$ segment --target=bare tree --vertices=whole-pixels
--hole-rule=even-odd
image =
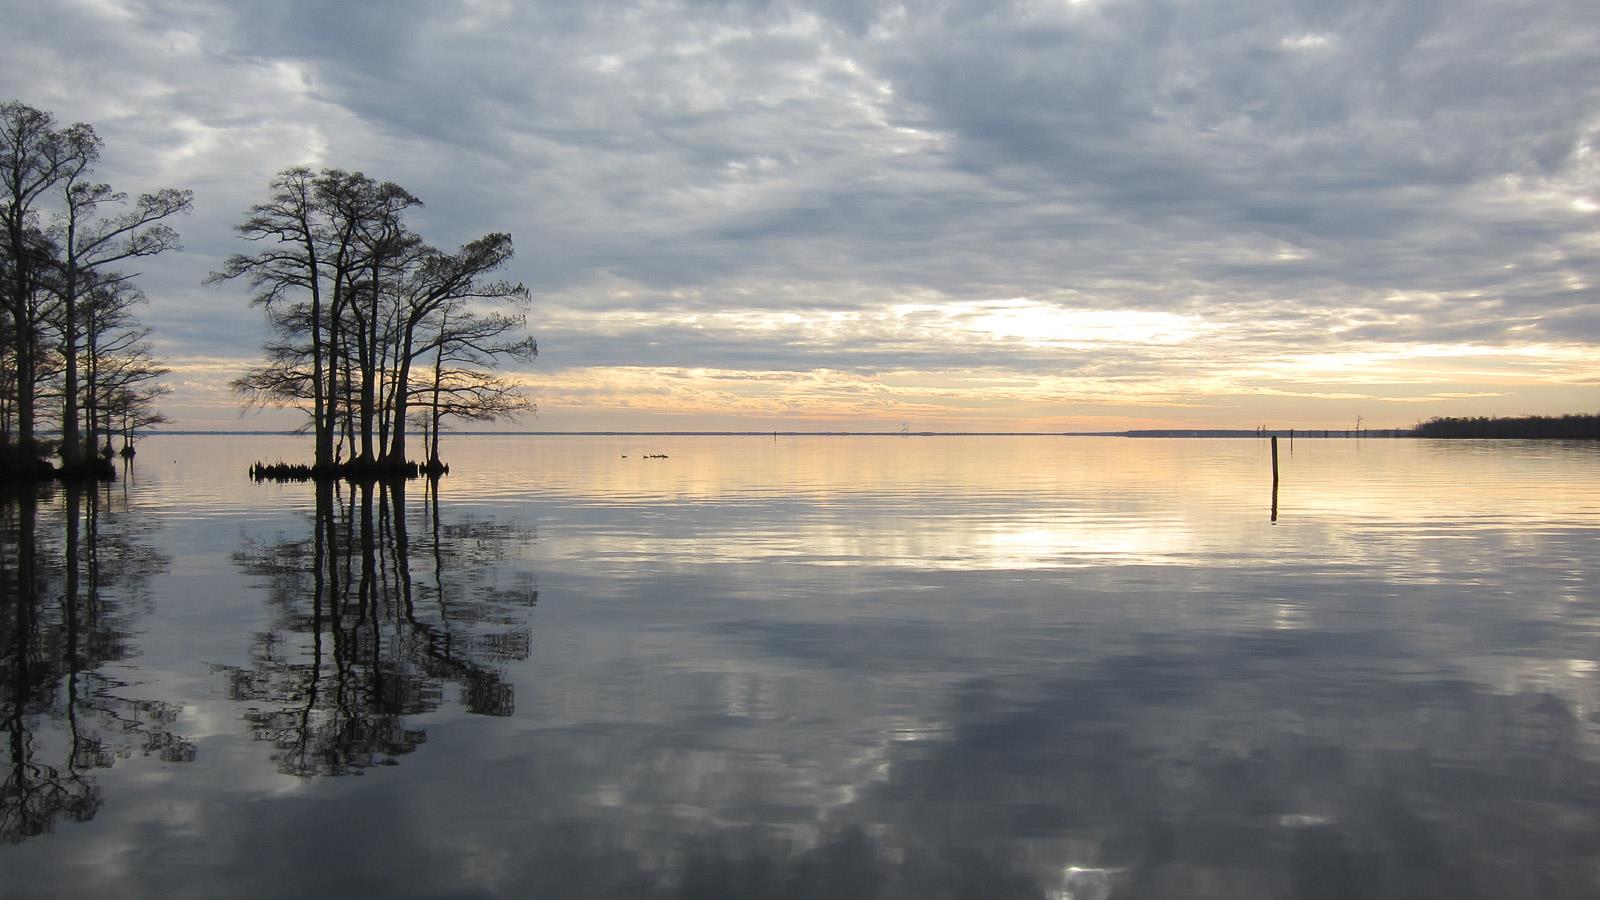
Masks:
[[[59,130],[51,114],[12,100],[0,105],[0,228],[0,277],[4,290],[4,305],[9,321],[7,354],[13,371],[15,431],[0,436],[14,453],[6,462],[8,470],[38,469],[40,452],[36,437],[35,370],[40,348],[46,298],[57,250],[40,224],[40,203],[81,161],[83,141],[72,139],[75,128]]]
[[[455,254],[448,255],[429,250],[416,270],[397,331],[397,368],[393,401],[396,423],[406,422],[410,398],[418,392],[412,387],[412,364],[432,353],[435,358],[433,384],[438,386],[445,363],[463,363],[491,369],[499,357],[532,358],[538,352],[534,339],[519,336],[526,323],[522,315],[493,317],[496,334],[486,334],[471,309],[472,304],[506,304],[519,311],[529,302],[530,294],[523,285],[502,280],[486,281],[487,277],[509,263],[515,253],[509,234],[493,233],[461,247]],[[396,426],[389,456],[401,460],[405,455],[405,428]],[[437,464],[436,440],[429,445],[429,462]],[[475,343],[485,351],[468,360],[463,354],[472,352]],[[437,426],[438,415],[429,420]]]
[[[99,154],[100,141],[91,128],[85,127],[71,138],[81,146],[77,164],[63,181],[65,210],[58,225],[61,249],[61,343],[65,366],[62,423],[62,461],[72,469],[96,446],[96,421],[90,415],[80,436],[79,356],[81,345],[82,317],[79,308],[83,291],[111,264],[179,248],[177,232],[161,221],[192,207],[192,191],[168,189],[138,197],[132,210],[116,215],[100,218],[101,208],[125,203],[128,197],[105,184],[88,182],[85,178]]]
[[[492,421],[516,416],[532,410],[532,403],[520,394],[512,383],[493,375],[492,370],[500,359],[530,360],[537,355],[537,343],[530,337],[519,336],[525,324],[522,316],[476,313],[458,303],[441,310],[437,323],[437,330],[429,346],[434,352],[432,383],[423,388],[428,400],[428,469],[440,471],[439,437],[444,417],[453,417],[468,421]]]
[[[131,309],[145,298],[127,279],[108,273],[85,299],[85,416],[89,425],[86,439],[98,442],[100,436],[105,437],[101,456],[111,455],[111,434],[122,431],[125,449],[131,446],[132,431],[167,420],[154,407],[154,401],[169,391],[157,381],[171,370],[156,361],[147,341],[151,331],[137,322]]]
[[[324,258],[328,229],[319,210],[315,186],[316,175],[309,168],[297,167],[280,172],[270,184],[269,200],[251,207],[248,219],[234,230],[242,237],[263,246],[256,253],[231,255],[221,271],[211,274],[208,283],[244,277],[256,292],[253,302],[264,307],[277,334],[293,340],[303,332],[309,340],[303,351],[309,358],[309,371],[306,375],[314,436],[314,466],[321,468],[331,465],[333,453],[333,428],[324,361],[329,355],[324,333]],[[247,397],[297,401],[301,397],[269,392],[273,383],[300,380],[275,377],[260,379],[251,371],[234,384]],[[303,293],[309,302],[299,301]]]
[[[51,114],[14,101],[0,104],[0,277],[0,305],[6,313],[0,331],[5,363],[0,378],[7,390],[0,420],[1,469],[8,474],[40,475],[54,471],[42,458],[45,448],[37,438],[42,412],[58,416],[62,435],[61,453],[66,471],[83,471],[82,464],[95,442],[96,419],[91,410],[83,422],[87,399],[82,381],[88,295],[134,276],[108,274],[110,264],[164,252],[177,246],[177,233],[162,221],[192,206],[192,193],[171,188],[141,196],[126,211],[110,212],[127,204],[127,196],[89,178],[104,146],[92,127],[81,123],[58,129]]]
[[[316,441],[313,471],[327,476],[341,472],[379,474],[413,468],[406,456],[406,424],[411,403],[426,385],[416,383],[417,362],[433,355],[439,396],[459,395],[457,416],[466,416],[471,396],[482,396],[481,409],[501,416],[527,405],[508,399],[515,393],[508,383],[493,391],[483,378],[469,391],[466,375],[444,379],[441,373],[491,368],[500,358],[533,355],[533,340],[512,334],[526,325],[520,312],[530,297],[523,285],[493,278],[515,255],[510,235],[494,232],[446,254],[427,245],[402,221],[405,211],[422,203],[403,188],[352,171],[288,169],[273,181],[270,202],[253,207],[239,234],[264,246],[257,253],[233,256],[211,282],[247,277],[274,331],[263,361],[236,380],[234,386],[251,404],[309,407]],[[349,463],[340,463],[346,443],[350,450]],[[517,315],[491,311],[508,305]]]

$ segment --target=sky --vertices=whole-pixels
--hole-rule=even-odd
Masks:
[[[514,372],[539,410],[511,427],[529,430],[773,430],[1060,431],[1138,428],[1403,426],[1431,416],[1593,412],[1600,408],[1600,8],[1591,0],[1106,0],[893,2],[706,0],[663,2],[54,0],[0,0],[0,94],[96,127],[106,144],[99,177],[132,194],[169,186],[194,190],[195,210],[175,223],[185,248],[140,267],[156,349],[173,369],[165,410],[177,428],[254,430],[296,426],[298,412],[243,412],[227,381],[257,358],[267,329],[244,284],[201,284],[242,243],[231,231],[277,171],[296,165],[341,167],[402,184],[426,203],[409,221],[430,243],[449,248],[491,231],[511,232],[519,252],[508,274],[534,292],[529,324],[541,357]]]

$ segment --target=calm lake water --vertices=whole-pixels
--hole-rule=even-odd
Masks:
[[[395,491],[249,483],[248,463],[306,456],[303,438],[151,437],[121,481],[101,490],[0,503],[0,628],[6,773],[0,800],[0,897],[421,896],[800,898],[1496,898],[1600,896],[1600,448],[1590,445],[1305,439],[1284,447],[1276,524],[1265,441],[1017,437],[449,437],[444,448],[454,471],[433,495],[422,481]]]

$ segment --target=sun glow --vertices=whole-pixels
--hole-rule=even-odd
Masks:
[[[974,305],[976,309],[959,311],[953,318],[964,321],[975,330],[994,338],[1043,346],[1090,346],[1102,344],[1173,344],[1193,340],[1211,329],[1197,320],[1172,313],[1136,310],[1114,310],[1065,308],[1023,298]]]

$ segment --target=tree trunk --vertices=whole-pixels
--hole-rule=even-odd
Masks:
[[[87,428],[83,443],[88,447],[94,447],[97,442],[96,427],[100,410],[99,397],[98,336],[91,313],[84,329],[85,344],[84,387],[85,405],[84,416]]]
[[[377,338],[380,285],[378,257],[374,256],[371,267],[370,300],[367,319],[359,339],[359,361],[361,369],[360,423],[361,437],[361,462],[370,465],[376,458],[373,440],[375,423],[377,381],[379,372]]]
[[[447,319],[441,321],[441,339],[437,350],[433,376],[431,420],[431,427],[432,439],[430,448],[429,467],[436,470],[440,463],[438,451],[440,422],[442,418],[440,407],[440,394],[442,375],[442,364],[443,336]]]
[[[331,465],[333,451],[331,420],[328,410],[328,386],[324,381],[323,365],[324,351],[321,324],[322,308],[320,290],[320,263],[316,251],[312,228],[308,219],[303,215],[300,220],[306,249],[311,300],[310,318],[311,322],[314,451],[314,470],[324,471]]]
[[[403,466],[406,460],[406,422],[408,410],[410,371],[415,323],[408,319],[400,339],[401,345],[396,352],[397,371],[394,378],[392,412],[393,431],[386,457]]]
[[[16,436],[15,449],[18,461],[36,455],[34,428],[34,354],[36,339],[36,329],[31,312],[32,275],[30,261],[32,250],[28,247],[20,211],[14,209],[9,211],[7,233],[10,268],[10,293],[7,300],[13,324],[12,347],[15,381],[14,387]],[[13,198],[18,192],[21,185],[11,185]]]
[[[35,434],[35,353],[37,349],[36,328],[31,315],[24,313],[17,322],[16,335],[17,419],[17,445],[21,453],[32,456],[37,454]]]
[[[65,310],[65,319],[62,338],[65,363],[64,403],[61,427],[62,438],[60,452],[64,467],[70,470],[78,466],[85,457],[79,426],[79,391],[77,313],[77,285],[76,258],[71,249],[71,244],[75,239],[75,225],[69,225],[67,235],[68,251],[63,298]]]
[[[364,465],[370,465],[375,459],[373,440],[375,397],[373,354],[369,336],[364,328],[356,334],[357,350],[357,364],[360,370],[359,397],[359,462]]]

